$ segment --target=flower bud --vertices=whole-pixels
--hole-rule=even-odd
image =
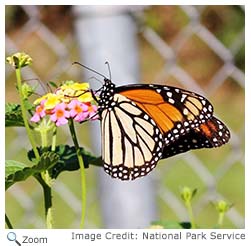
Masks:
[[[17,53],[16,53],[6,58],[7,63],[8,63],[14,67],[16,69],[24,67],[30,65],[32,62],[32,58],[30,56],[23,52],[19,52]]]
[[[197,189],[192,190],[188,187],[185,186],[185,188],[184,186],[181,192],[181,197],[184,201],[184,202],[188,203],[186,202],[190,202],[196,193],[197,191]]]
[[[219,213],[226,213],[232,206],[232,204],[228,204],[226,201],[222,200],[218,201],[215,205],[216,209]]]

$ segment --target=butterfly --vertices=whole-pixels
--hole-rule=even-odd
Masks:
[[[230,138],[230,132],[223,122],[216,118],[213,114],[213,106],[205,97],[193,92],[175,87],[153,84],[137,84],[121,86],[117,87],[112,81],[96,71],[86,67],[88,69],[95,72],[104,78],[103,86],[98,90],[99,96],[93,95],[98,104],[98,112],[101,124],[102,154],[102,159],[105,172],[114,178],[118,178],[122,180],[132,180],[146,175],[154,169],[160,159],[164,159],[193,149],[208,148],[218,147],[228,142]]]

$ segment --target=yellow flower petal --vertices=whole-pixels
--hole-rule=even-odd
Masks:
[[[87,93],[83,93],[80,97],[79,95],[78,100],[81,102],[89,102],[93,101],[93,98],[91,93],[89,92],[85,92]]]
[[[85,90],[89,89],[89,84],[87,83],[73,83],[75,84],[71,85],[71,88],[75,90]]]
[[[71,85],[67,84],[62,84],[64,85],[60,86],[60,90],[64,90],[63,91],[69,88],[70,88]]]
[[[48,99],[46,98],[50,96],[48,95],[52,95],[52,93],[48,93],[39,98],[34,101],[35,106],[36,105],[40,103],[42,102],[40,101],[42,101],[46,99]]]
[[[46,110],[51,109],[53,109],[59,102],[60,104],[60,98],[61,100],[62,96],[49,93],[51,94],[49,95],[47,100],[44,105]]]

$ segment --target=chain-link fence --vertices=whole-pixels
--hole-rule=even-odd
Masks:
[[[198,193],[194,199],[194,209],[196,218],[201,227],[212,227],[216,221],[217,215],[211,202],[221,199],[225,199],[234,205],[227,214],[226,227],[235,228],[244,228],[244,14],[245,10],[243,6],[165,6],[133,7],[127,6],[128,14],[132,16],[138,29],[140,56],[140,63],[142,71],[142,80],[150,83],[169,84],[185,88],[202,94],[209,98],[215,107],[216,115],[225,122],[231,132],[231,139],[229,144],[219,149],[194,151],[162,161],[155,170],[154,180],[157,185],[158,208],[160,220],[184,220],[188,217],[179,195],[179,187],[187,185],[198,189]],[[38,79],[42,81],[74,79],[79,80],[81,71],[71,66],[73,61],[79,60],[77,47],[72,26],[75,17],[70,6],[6,6],[6,54],[11,54],[17,51],[24,51],[32,56],[34,61],[32,68],[24,69],[24,79]],[[44,224],[41,200],[42,194],[34,180],[30,179],[26,182],[14,185],[6,192],[6,210],[16,227],[44,228]],[[80,176],[76,173],[65,173],[54,183],[55,227],[65,228],[78,227],[81,210],[80,197]],[[102,228],[102,216],[100,212],[98,193],[96,186],[95,168],[89,168],[88,173],[87,222],[86,228]],[[26,151],[30,148],[24,129],[20,128],[6,129],[6,158],[26,160]],[[6,71],[6,101],[16,101],[13,71],[7,66]],[[90,147],[88,141],[83,140],[82,145]],[[108,11],[106,15],[112,15],[114,11]],[[64,142],[68,141],[65,136]]]

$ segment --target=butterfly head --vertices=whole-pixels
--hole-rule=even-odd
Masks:
[[[115,84],[110,81],[112,80],[105,78],[104,79],[104,83],[100,90],[99,101],[99,106],[101,109],[108,108],[109,108],[111,104],[114,99],[113,98],[115,91]]]

